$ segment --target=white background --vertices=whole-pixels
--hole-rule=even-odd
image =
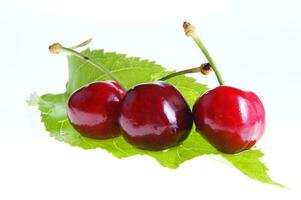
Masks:
[[[0,199],[6,200],[15,199],[176,199],[301,199],[300,150],[301,130],[300,126],[301,98],[301,51],[301,3],[297,0],[277,0],[227,1],[223,0],[149,1],[134,0],[112,1],[72,1],[48,0],[7,1],[1,0],[0,5],[0,155]],[[164,169],[151,158],[138,156],[120,160],[100,149],[85,151],[57,141],[49,137],[40,122],[39,113],[36,108],[28,107],[25,102],[31,92],[35,91],[39,94],[63,92],[67,76],[67,61],[64,55],[50,55],[47,48],[50,43],[58,41],[67,46],[92,36],[95,40],[89,46],[154,60],[170,69],[182,69],[198,65],[205,60],[194,43],[185,37],[181,25],[184,20],[190,21],[195,25],[223,74],[227,84],[255,91],[263,101],[267,112],[267,131],[258,145],[265,153],[264,161],[268,165],[273,179],[287,186],[289,191],[257,182],[247,178],[220,158],[204,156],[186,162],[177,170]],[[200,81],[207,82],[212,87],[217,85],[214,76],[206,77],[198,77]]]

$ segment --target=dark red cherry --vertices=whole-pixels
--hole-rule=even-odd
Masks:
[[[128,91],[123,101],[120,118],[119,120],[123,136],[129,143],[139,148],[150,150],[161,150],[175,145],[184,140],[188,135],[192,126],[193,120],[191,111],[184,98],[176,88],[165,82],[159,81],[161,82],[147,83],[138,85]]]
[[[67,112],[69,120],[73,127],[82,135],[90,138],[99,139],[105,139],[114,137],[118,136],[120,132],[120,128],[118,120],[120,114],[121,102],[126,93],[123,90],[120,85],[113,81],[99,81],[87,85],[79,89],[72,94],[69,99],[67,108]]]
[[[256,143],[264,133],[265,125],[265,111],[262,103],[254,92],[244,91],[233,87],[225,86],[220,86],[208,91],[197,100],[193,108],[193,114],[196,128],[205,139],[220,151],[227,153],[237,153],[250,148]]]

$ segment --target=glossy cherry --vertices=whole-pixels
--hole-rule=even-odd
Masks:
[[[265,111],[262,103],[254,92],[244,91],[233,87],[225,86],[220,86],[208,91],[197,100],[193,107],[193,112],[194,120],[197,129],[204,138],[220,151],[227,153],[237,153],[250,148],[256,143],[264,133],[265,125]]]
[[[160,150],[168,148],[177,144],[185,139],[188,135],[193,123],[191,110],[183,97],[177,89],[168,83],[160,81],[160,82],[147,83],[138,85],[128,91],[123,101],[120,118],[120,124],[123,137],[131,144],[139,148],[150,150]]]
[[[113,81],[99,81],[87,85],[79,89],[72,94],[69,99],[67,107],[67,112],[69,120],[73,127],[82,135],[90,138],[99,139],[105,139],[115,137],[120,134],[120,127],[118,121],[121,105],[122,100],[125,95],[124,90],[120,86],[120,85]]]

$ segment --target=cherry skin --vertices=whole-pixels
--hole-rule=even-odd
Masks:
[[[197,100],[193,107],[193,114],[196,127],[200,134],[210,143],[221,152],[228,153],[237,153],[249,149],[260,139],[264,132],[265,126],[265,111],[262,103],[254,92],[244,91],[233,87],[225,86],[220,86],[208,91]]]
[[[115,137],[120,134],[120,127],[118,121],[120,113],[121,104],[122,100],[125,95],[124,91],[119,84],[113,81],[99,81],[87,85],[79,89],[72,94],[69,99],[67,107],[67,112],[69,120],[72,126],[82,135],[90,138],[99,139],[106,139]]]
[[[159,81],[157,82],[140,84],[129,90],[124,98],[122,105],[120,118],[119,122],[121,127],[123,137],[131,144],[139,148],[150,150],[162,150],[178,144],[185,139],[188,135],[192,126],[193,120],[191,111],[184,98],[176,88],[165,82]]]

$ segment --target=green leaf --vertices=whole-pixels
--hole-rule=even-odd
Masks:
[[[36,95],[32,95],[33,100],[28,102],[34,102],[38,101],[39,110],[41,111],[41,117],[47,131],[56,139],[84,149],[90,149],[101,148],[106,150],[113,155],[119,158],[123,158],[135,155],[145,155],[150,156],[157,160],[162,166],[170,168],[177,168],[181,164],[186,161],[202,155],[219,155],[223,157],[244,174],[251,178],[262,182],[282,186],[271,180],[267,173],[268,169],[259,159],[264,155],[260,150],[251,150],[235,155],[224,154],[219,152],[198,134],[193,127],[189,136],[182,144],[164,151],[150,151],[138,149],[127,143],[121,136],[116,138],[105,140],[95,140],[81,136],[77,131],[73,129],[68,120],[66,112],[66,103],[70,94],[75,90],[82,86],[94,81],[110,79],[105,74],[86,62],[74,56],[68,56],[69,66],[69,78],[66,92],[62,94],[45,94],[38,99]],[[133,57],[127,57],[121,54],[117,54],[113,52],[105,52],[102,50],[97,50],[91,51],[88,49],[81,53],[92,58],[100,64],[104,66],[122,81],[125,86],[129,88],[141,83],[154,81],[169,73],[161,66],[152,62]],[[184,76],[179,76],[167,81],[171,83],[183,94],[191,107],[198,97],[207,90],[206,86],[196,82],[195,79]]]
[[[260,151],[258,150],[248,150],[235,155],[229,154],[223,154],[222,156],[227,160],[230,162],[238,169],[243,173],[249,177],[255,179],[264,183],[273,184],[281,187],[286,188],[286,187],[274,181],[269,177],[267,173],[268,169],[259,159],[265,155]]]

